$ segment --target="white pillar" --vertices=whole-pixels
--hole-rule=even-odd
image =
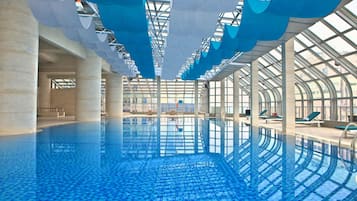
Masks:
[[[121,75],[113,74],[109,74],[107,77],[107,83],[106,81],[107,86],[106,93],[106,112],[109,117],[122,117],[123,113],[123,86],[122,77]]]
[[[92,52],[87,52],[87,58],[83,60],[79,60],[77,68],[76,77],[77,90],[76,113],[76,119],[79,121],[100,121],[101,117],[101,65],[102,59],[96,55]]]
[[[38,99],[39,104],[39,108],[49,108],[51,105],[51,98],[50,100],[51,94],[51,79],[48,78],[48,74],[45,72],[39,72],[38,76],[39,86],[38,91],[38,95],[39,101]]]
[[[252,126],[258,126],[259,122],[259,97],[258,92],[259,88],[258,71],[258,61],[256,60],[251,63],[251,77],[250,82],[251,86],[250,93],[250,121]]]
[[[0,76],[0,135],[27,133],[36,131],[37,90],[38,70],[38,54],[39,38],[38,23],[33,16],[27,4],[27,0],[20,0],[16,1],[10,0],[1,0],[0,3]]]
[[[221,107],[220,108],[220,113],[219,118],[224,119],[225,117],[225,79],[221,80],[220,100]]]
[[[209,84],[207,81],[201,91],[201,95],[200,100],[201,100],[200,104],[199,108],[200,106],[200,111],[204,113],[205,117],[208,117],[209,115]]]
[[[205,112],[206,110],[205,114],[205,117],[209,117],[210,115],[210,84],[209,82],[205,83],[207,84],[207,89],[205,94],[206,98],[206,103]]]
[[[238,122],[239,120],[240,109],[239,92],[240,88],[239,79],[240,79],[239,74],[239,70],[238,70],[234,72],[233,77],[234,81],[233,79],[233,111],[234,115],[233,118],[235,122]]]
[[[195,80],[194,85],[194,102],[195,100],[194,105],[195,103],[194,107],[194,111],[195,117],[198,117],[198,80]]]
[[[160,118],[161,114],[161,79],[159,75],[157,78],[157,117]]]
[[[288,41],[282,44],[282,96],[283,94],[282,101],[282,107],[283,123],[282,127],[283,133],[290,134],[295,134],[295,79],[294,56],[294,37]]]
[[[295,136],[284,135],[283,137],[282,135],[282,161],[282,193],[282,200],[289,200],[293,197],[295,197],[295,177],[296,173],[295,166],[295,146],[291,146],[291,145],[295,145],[296,141],[296,140]]]

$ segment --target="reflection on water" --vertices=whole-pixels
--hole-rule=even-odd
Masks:
[[[280,135],[273,130],[261,128],[252,128],[242,124],[229,121],[224,122],[216,120],[202,120],[191,118],[127,118],[123,119],[114,119],[100,123],[92,123],[74,124],[49,128],[36,135],[0,137],[0,200],[171,200],[357,200],[357,174],[350,171],[353,164],[350,150],[340,149],[336,146],[298,137]]]

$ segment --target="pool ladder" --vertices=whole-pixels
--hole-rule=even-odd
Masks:
[[[357,124],[355,123],[349,123],[345,128],[339,138],[339,155],[342,161],[345,168],[351,173],[356,173],[357,171],[357,155],[356,148],[357,132],[354,133],[348,130],[349,127],[352,126],[357,126]],[[342,146],[341,142],[343,138],[347,138],[350,133],[350,135],[353,133],[353,137],[351,142],[349,152],[348,151],[348,149],[342,147]],[[350,161],[350,163],[346,162],[347,161],[343,159],[347,157]],[[346,150],[347,152],[343,153],[343,150]]]

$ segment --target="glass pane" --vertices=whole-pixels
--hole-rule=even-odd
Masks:
[[[319,22],[317,22],[317,23],[309,28],[310,32],[311,31],[315,34],[321,39],[324,40],[335,35],[335,33],[325,25],[323,23]]]
[[[264,79],[264,80],[268,78],[268,76],[264,75],[266,74],[261,71],[258,72],[259,76],[263,77],[261,78]]]
[[[297,35],[296,38],[298,38],[305,46],[310,47],[314,44],[304,36],[301,34]]]
[[[331,58],[326,54],[318,47],[316,46],[317,47],[313,47],[311,50],[323,59],[326,60]]]
[[[268,66],[269,64],[266,60],[261,57],[257,60],[264,66]]]
[[[352,75],[347,75],[346,77],[352,89],[353,96],[357,96],[357,79]]]
[[[353,64],[357,64],[357,54],[353,54],[344,58],[348,59],[347,60]],[[357,65],[353,66],[356,68],[355,70],[357,71]]]
[[[266,69],[268,69],[275,75],[279,75],[282,73],[275,68],[276,67],[271,66]]]
[[[282,59],[280,58],[282,58],[280,53],[275,49],[274,49],[269,52],[275,59],[280,60]]]
[[[352,1],[348,4],[345,6],[349,11],[352,11],[350,12],[356,14],[357,12],[357,1],[353,0],[355,1]]]
[[[275,101],[274,95],[273,94],[271,90],[267,90],[268,93],[270,97],[270,101],[272,102]]]
[[[343,121],[348,121],[348,117],[350,114],[350,109],[349,105],[350,103],[349,99],[339,99],[337,102],[338,119],[338,120]]]
[[[312,98],[315,99],[320,99],[321,97],[321,92],[318,86],[315,82],[310,82],[306,83],[308,84],[311,90],[313,98],[312,96]]]
[[[347,54],[351,52],[356,51],[353,47],[340,37],[337,37],[328,41],[327,42],[328,46],[329,45],[336,51],[340,54],[342,55]]]
[[[299,52],[304,49],[306,48],[302,46],[301,43],[295,40],[294,43],[294,48],[295,52]]]
[[[266,80],[274,87],[278,87],[278,84],[274,81],[272,79],[268,79],[270,80]]]
[[[347,73],[348,71],[337,61],[332,61],[328,62],[329,65],[336,70],[341,73]]]
[[[301,94],[299,89],[296,85],[295,88],[295,99],[297,100],[301,100],[302,95],[301,97],[302,94]]]
[[[325,110],[325,114],[324,119],[326,120],[330,120],[331,118],[331,113],[330,100],[325,100],[324,102],[325,106],[325,108],[324,108]]]
[[[355,29],[345,34],[346,37],[354,43],[354,45],[357,45],[357,29],[356,31]]]
[[[333,69],[328,66],[330,65],[328,65],[324,63],[325,64],[320,64],[315,66],[317,69],[321,71],[324,75],[329,76],[337,75],[337,74]]]
[[[308,77],[303,70],[300,70],[295,73],[296,76],[304,81],[307,81],[311,79],[311,78]]]
[[[345,81],[340,77],[333,77],[335,78],[331,78],[331,80],[335,88],[337,93],[337,97],[347,97],[349,96]]]
[[[330,98],[330,94],[328,89],[326,85],[320,80],[318,82],[322,89],[325,100],[327,98]]]
[[[334,13],[330,14],[329,16],[325,17],[325,20],[335,28],[339,31],[342,32],[350,28],[351,28],[351,26],[341,18]]]
[[[321,62],[321,60],[310,52],[310,50],[306,50],[301,53],[300,54],[303,58],[307,60],[310,64],[314,64],[318,62]]]

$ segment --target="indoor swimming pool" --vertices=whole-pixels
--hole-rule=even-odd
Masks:
[[[273,130],[262,128],[252,128],[245,124],[228,121],[188,118],[132,118],[106,120],[100,123],[87,123],[71,124],[47,128],[36,134],[0,137],[0,200],[176,200],[298,200],[357,200],[357,161],[350,160],[357,155],[346,149],[341,149],[337,146],[297,136],[282,135]]]

